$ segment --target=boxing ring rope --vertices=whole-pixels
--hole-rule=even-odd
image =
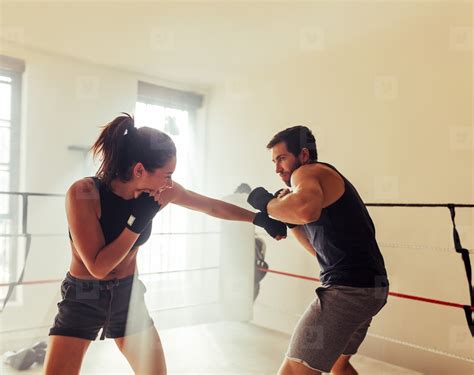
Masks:
[[[447,352],[404,341],[381,335],[368,332],[370,333],[366,335],[386,341],[403,345],[417,349],[419,349],[430,352],[435,354],[439,354],[456,359],[462,360],[467,362],[474,363],[474,358],[470,358],[461,356]],[[464,309],[465,306],[461,304],[449,302],[433,299],[394,292],[389,292],[389,295],[395,297],[405,299],[414,300],[422,302],[435,304],[452,307]],[[320,282],[320,278],[306,276],[267,268],[257,267],[256,269],[262,272],[271,273],[283,276],[295,278],[310,281]],[[474,306],[470,306],[471,311],[474,311]]]
[[[451,253],[456,248],[450,247],[430,246],[418,245],[408,244],[410,243],[393,242],[377,241],[379,245],[383,247],[408,249],[437,251],[444,253]],[[221,233],[219,232],[214,232],[210,231],[208,232],[155,232],[150,235],[155,236],[160,235],[165,236],[193,235],[216,235]],[[61,233],[35,233],[34,238],[57,237],[67,237]],[[0,234],[0,238],[6,237],[9,238],[26,237],[28,234]],[[474,254],[474,250],[468,250],[468,254]]]
[[[462,247],[459,235],[456,228],[455,218],[456,208],[474,208],[473,204],[455,204],[451,203],[437,204],[429,203],[425,204],[415,203],[367,203],[366,207],[410,207],[423,208],[430,207],[447,208],[449,209],[453,227],[453,233],[454,249],[444,248],[437,248],[437,250],[444,251],[450,251],[454,250],[462,255],[469,287],[471,304],[467,305],[406,294],[394,292],[388,294],[393,297],[463,309],[472,336],[474,337],[474,325],[472,317],[474,310],[474,294],[472,284],[472,272],[469,255],[474,253]],[[13,282],[0,284],[0,288],[8,286],[9,290],[3,304],[1,312],[4,308],[15,286],[20,285],[32,285],[36,284],[55,283],[62,280],[49,280],[23,281],[24,273],[32,236],[66,236],[61,234],[41,234],[35,235],[27,232],[28,207],[28,198],[33,196],[38,197],[64,197],[64,194],[29,193],[17,192],[0,192],[0,194],[15,195],[22,197],[22,222],[20,234],[0,234],[0,237],[26,237],[26,248],[23,269],[17,282]],[[294,274],[288,272],[258,267],[259,271],[278,274],[284,276],[293,277],[310,281],[321,281],[317,278]],[[202,268],[165,271],[140,274],[142,276],[171,273],[169,272],[186,272],[199,271],[211,269],[218,269],[218,267],[205,267]],[[220,232],[205,232],[183,233],[153,233],[153,235],[200,235],[217,234]],[[399,247],[404,245],[390,243],[385,246]],[[427,247],[410,245],[411,248],[418,249],[429,248]],[[177,306],[170,309],[183,308],[188,306]],[[442,353],[451,356],[457,356],[447,353]],[[464,359],[466,360],[473,361],[472,359]],[[428,347],[423,349],[430,350]]]
[[[426,204],[406,203],[367,203],[366,206],[371,207],[402,207],[431,208],[435,207],[442,208],[447,208],[449,211],[452,223],[452,227],[454,250],[461,255],[464,265],[470,298],[470,305],[461,305],[464,311],[467,324],[469,328],[472,337],[474,337],[474,323],[473,319],[474,293],[474,288],[472,282],[472,268],[470,258],[470,251],[462,246],[460,237],[456,227],[455,217],[456,215],[456,208],[474,208],[474,204],[456,204],[452,203],[436,204],[430,203]]]
[[[413,249],[420,250],[428,250],[441,252],[446,253],[452,253],[452,251],[456,249],[454,248],[442,247],[430,246],[416,245],[403,243],[387,242],[381,241],[377,241],[379,245],[383,247],[394,248]],[[470,254],[474,254],[474,250],[468,250],[469,255]]]
[[[457,207],[462,208],[474,208],[472,204],[413,204],[371,203],[367,203],[366,206],[371,207],[435,207],[448,208],[452,222],[453,228],[453,236],[454,248],[439,247],[435,248],[436,251],[450,252],[455,251],[461,254],[466,273],[470,295],[471,305],[465,305],[457,303],[396,292],[388,292],[392,297],[439,305],[448,307],[462,309],[464,312],[471,336],[474,336],[474,326],[472,316],[474,309],[474,296],[472,284],[472,271],[469,255],[474,253],[461,245],[461,240],[456,228],[455,217],[455,210]],[[474,358],[466,357],[401,340],[369,332],[368,336],[378,339],[431,353],[444,356],[474,364]],[[303,280],[320,282],[320,278],[306,276],[268,268],[256,267],[259,272],[272,273],[280,276],[297,278]],[[392,243],[387,243],[379,242],[380,245],[394,248],[405,247],[415,249],[433,249],[432,247]]]
[[[29,197],[55,197],[64,198],[65,194],[34,193],[26,192],[10,192],[0,191],[0,195],[20,196],[22,204],[22,212],[21,229],[20,233],[0,233],[0,238],[26,238],[24,261],[22,270],[16,282],[8,282],[0,283],[0,287],[8,287],[8,292],[3,302],[3,306],[0,306],[0,313],[3,311],[16,286],[28,286],[33,285],[59,283],[63,279],[32,280],[28,281],[23,280],[26,265],[30,250],[32,237],[37,238],[45,238],[49,237],[62,238],[67,238],[67,234],[55,233],[40,233],[36,234],[28,233],[28,219]],[[200,271],[216,270],[220,267],[195,267],[197,268],[182,269],[152,272],[138,273],[142,277],[178,273],[184,273]],[[150,236],[163,236],[216,235],[221,233],[217,231],[210,231],[204,232],[153,232]],[[207,302],[202,304],[184,305],[162,308],[151,312],[179,309],[179,308],[194,307],[202,305],[208,305],[214,302]]]
[[[218,267],[196,267],[198,268],[183,269],[163,271],[151,272],[144,273],[140,273],[137,275],[141,277],[148,276],[164,274],[179,273],[192,272],[196,271],[217,270],[220,268]],[[14,286],[25,285],[29,285],[48,284],[62,282],[64,279],[45,279],[47,280],[42,280],[24,281],[20,282],[0,283],[0,287]]]
[[[4,287],[8,287],[9,291],[6,296],[0,313],[4,309],[13,290],[17,286],[26,286],[44,284],[52,284],[61,282],[62,279],[31,280],[27,281],[23,280],[24,271],[26,266],[26,259],[28,256],[29,250],[31,243],[31,237],[60,237],[67,238],[67,235],[63,234],[43,234],[39,235],[33,234],[0,234],[0,238],[7,237],[14,238],[23,237],[27,238],[27,242],[23,269],[17,282],[0,283],[0,288]],[[185,273],[201,271],[218,270],[220,267],[215,266],[213,267],[200,267],[162,271],[138,273],[139,277],[145,277],[157,275],[161,275],[179,273]],[[215,235],[221,232],[210,231],[208,232],[191,232],[187,233],[183,232],[157,232],[151,233],[151,236],[158,236],[201,235]],[[180,306],[179,308],[199,306],[201,304],[197,304],[193,305],[186,305]],[[166,307],[155,311],[162,311],[169,310]],[[170,309],[175,309],[179,307],[170,307]],[[206,305],[210,303],[205,303],[201,305]]]
[[[212,235],[221,234],[218,232],[208,231],[210,232],[152,232],[150,236],[157,236],[159,235],[164,236],[168,236],[177,235],[175,236],[184,235],[209,235],[214,234]],[[35,237],[67,237],[67,235],[60,233],[37,233],[33,234],[0,234],[0,238],[6,237],[10,238],[21,237],[25,237],[33,235]]]
[[[411,207],[424,208],[428,207],[447,208],[449,209],[453,227],[453,234],[454,248],[436,247],[434,250],[452,253],[453,250],[461,254],[465,269],[470,293],[471,305],[467,305],[412,295],[395,292],[389,292],[389,295],[393,297],[455,308],[463,309],[465,313],[465,317],[471,334],[474,338],[474,326],[472,316],[474,309],[474,290],[472,286],[472,271],[469,255],[474,253],[461,245],[461,240],[456,228],[455,217],[455,210],[457,207],[462,208],[474,208],[473,204],[453,204],[449,203],[443,204],[407,204],[401,203],[397,204],[391,203],[367,203],[366,206],[371,207]],[[421,350],[435,354],[442,355],[459,360],[474,364],[474,358],[470,358],[408,342],[369,332],[367,335],[379,339],[389,342],[403,345],[412,348]],[[276,274],[281,276],[297,278],[303,280],[320,282],[320,278],[306,276],[268,268],[257,267],[257,271]],[[395,248],[405,247],[415,249],[433,249],[432,247],[402,244],[398,243],[387,243],[379,242],[380,245]]]
[[[466,306],[461,304],[434,299],[433,299],[395,292],[389,292],[389,295],[395,297],[419,301],[429,303],[447,306],[459,308],[464,309]],[[263,272],[272,273],[285,276],[306,280],[320,282],[319,278],[312,277],[295,274],[276,270],[258,267],[256,269]],[[474,311],[474,306],[467,306],[472,311]]]
[[[182,269],[174,269],[165,271],[147,272],[140,273],[138,274],[141,279],[158,275],[163,275],[194,272],[211,271],[217,271],[220,267],[214,266],[212,267],[198,267]],[[214,305],[220,301],[214,300],[209,302],[195,303],[190,303],[179,305],[168,306],[149,310],[150,313],[158,313],[168,311],[198,307],[205,307]],[[58,284],[64,280],[62,279],[46,279],[44,280],[35,280],[18,282],[0,283],[0,288],[3,287],[30,286],[35,285]],[[50,328],[50,325],[46,325],[42,326],[37,326],[32,328],[8,330],[0,332],[2,334],[6,334],[16,332],[34,330],[44,328]],[[166,235],[171,234],[178,234],[176,233],[153,233],[151,234],[157,236],[162,234]],[[215,234],[220,232],[202,232],[201,234]],[[66,235],[61,234],[56,236],[67,237]],[[187,233],[178,233],[182,235],[187,235]],[[0,239],[2,236],[0,233]],[[192,233],[196,234],[197,232]]]
[[[438,250],[449,251],[455,250],[463,255],[464,262],[469,285],[470,287],[471,305],[466,305],[433,299],[394,292],[389,292],[389,295],[396,297],[429,303],[453,307],[462,309],[466,312],[466,316],[471,333],[474,337],[474,329],[471,315],[474,310],[474,303],[472,283],[472,276],[469,255],[474,253],[474,252],[462,247],[459,236],[457,232],[455,222],[454,220],[456,207],[465,208],[474,208],[474,205],[470,204],[452,204],[450,203],[442,204],[388,203],[367,203],[366,206],[371,207],[437,207],[448,208],[450,211],[453,224],[453,236],[455,245],[454,249],[444,248],[438,248]],[[274,273],[285,276],[293,277],[306,280],[320,282],[319,278],[304,276],[276,270],[259,267],[256,269],[262,272]],[[385,244],[386,246],[397,247],[403,247],[403,244],[392,244]],[[419,248],[430,249],[429,247],[417,246],[412,246],[412,248],[421,249]],[[385,243],[379,243],[383,246]]]

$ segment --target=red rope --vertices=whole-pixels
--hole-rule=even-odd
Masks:
[[[456,303],[439,300],[416,296],[394,292],[389,292],[390,296],[406,299],[414,300],[423,302],[435,304],[463,309],[465,305],[460,304]],[[306,280],[320,282],[320,279],[315,277],[310,277],[291,273],[258,267],[257,269],[264,272],[277,274],[296,278]],[[24,281],[16,285],[33,285],[49,283],[54,283],[62,281],[61,279],[51,279],[47,280]],[[0,287],[4,287],[9,286],[16,283],[1,283]],[[471,311],[474,311],[474,306],[470,306]],[[142,275],[151,275],[156,273],[148,273]]]
[[[405,294],[394,292],[389,292],[389,295],[395,297],[413,300],[429,303],[447,306],[459,308],[463,309],[465,305],[439,300],[422,297]],[[319,278],[304,276],[291,273],[274,270],[258,267],[257,269],[264,272],[268,272],[296,278],[307,280],[320,282]],[[474,306],[470,306],[471,311],[474,311]]]

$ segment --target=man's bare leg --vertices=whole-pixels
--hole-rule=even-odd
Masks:
[[[331,370],[331,374],[338,375],[358,375],[358,373],[354,368],[349,362],[351,355],[341,355],[337,360],[333,366]]]

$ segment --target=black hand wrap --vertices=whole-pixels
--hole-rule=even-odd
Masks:
[[[160,205],[156,202],[153,197],[143,192],[139,197],[132,200],[131,210],[131,214],[127,222],[126,227],[132,231],[139,234],[145,229],[156,214],[160,210]]]
[[[259,211],[256,215],[253,221],[253,224],[261,227],[265,229],[269,235],[275,238],[278,236],[286,237],[287,233],[287,229],[285,223],[271,218],[267,215]]]
[[[259,187],[252,190],[247,199],[247,201],[251,206],[260,211],[266,214],[268,214],[267,210],[267,206],[270,200],[271,200],[275,197],[270,193],[263,187]]]

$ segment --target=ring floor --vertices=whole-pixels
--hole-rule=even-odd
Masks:
[[[288,335],[246,323],[226,322],[213,323],[159,330],[165,353],[169,375],[189,375],[193,374],[206,375],[272,375],[276,374],[283,358],[289,339]],[[116,346],[113,340],[94,341],[87,351],[80,374],[133,374],[131,368]],[[351,362],[361,375],[412,375],[421,373],[412,370],[406,369],[359,355],[352,357]],[[19,372],[4,364],[0,364],[0,374],[4,375],[17,374],[41,374],[42,367],[35,365],[27,371]]]

